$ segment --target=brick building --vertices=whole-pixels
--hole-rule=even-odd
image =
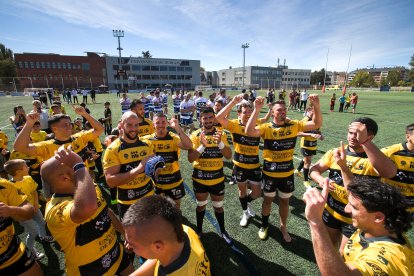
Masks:
[[[33,53],[16,53],[14,56],[17,69],[17,90],[22,91],[26,88],[56,88],[58,89],[67,88],[96,87],[107,83],[106,76],[106,66],[105,57],[101,57],[96,53],[88,52],[86,56],[71,56],[55,54]]]

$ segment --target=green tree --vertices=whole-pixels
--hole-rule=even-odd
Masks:
[[[323,85],[324,81],[325,73],[325,69],[321,69],[320,71],[315,71],[311,73],[311,77],[310,81],[312,85]],[[330,83],[330,79],[327,75],[325,83]]]
[[[0,60],[5,60],[7,59],[14,60],[14,58],[12,50],[5,47],[5,45],[0,43]]]
[[[149,50],[147,51],[142,51],[142,57],[145,58],[152,58],[152,56]]]
[[[411,67],[410,70],[409,75],[409,79],[412,85],[414,85],[414,53],[411,57],[411,59],[409,63],[410,67]]]
[[[377,86],[374,79],[368,72],[364,71],[358,71],[351,82],[350,83],[351,86],[360,87],[368,87]]]
[[[13,59],[13,52],[4,45],[0,43],[0,90],[7,89],[12,89],[13,77],[17,77],[17,73],[16,66]]]
[[[400,71],[394,70],[388,71],[387,82],[390,86],[397,86],[399,81],[400,81],[401,74]]]

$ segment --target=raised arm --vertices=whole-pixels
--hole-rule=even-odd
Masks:
[[[96,190],[92,179],[90,175],[88,170],[83,163],[82,158],[71,150],[71,146],[66,149],[62,145],[55,153],[55,158],[61,163],[69,167],[75,169],[73,174],[74,178],[73,180],[75,189],[74,192],[74,204],[70,212],[71,217],[72,221],[76,223],[80,223],[91,217],[95,213],[98,208]]]
[[[177,134],[180,138],[180,141],[178,145],[179,148],[185,150],[190,150],[192,147],[192,143],[190,139],[185,133],[180,126],[177,119],[176,118],[172,118],[169,123],[172,128],[174,128]]]
[[[104,127],[103,126],[99,121],[94,118],[89,114],[86,111],[82,106],[77,105],[73,105],[73,108],[76,114],[80,115],[86,119],[90,124],[93,129],[93,133],[95,137],[95,138],[100,136],[104,131]]]
[[[312,120],[307,122],[306,123],[304,127],[304,131],[308,131],[320,128],[322,125],[322,113],[321,111],[319,98],[317,94],[311,94],[308,99],[309,99],[310,103],[314,108],[314,114]]]
[[[380,151],[372,141],[375,135],[368,135],[367,130],[365,125],[359,122],[353,122],[349,127],[349,131],[356,132],[358,142],[363,148],[368,157],[369,160],[378,174],[382,177],[386,178],[390,178],[394,177],[397,172],[396,166],[384,153]]]
[[[216,115],[216,120],[225,128],[227,127],[228,123],[228,117],[233,107],[239,103],[243,100],[243,94],[238,94],[240,95],[236,95],[229,103],[230,104],[225,105],[221,111]]]
[[[30,143],[30,134],[32,130],[33,126],[36,121],[39,121],[40,116],[39,113],[31,113],[26,116],[26,122],[22,129],[16,138],[13,147],[16,151],[32,155],[36,155],[36,150],[34,146]]]
[[[346,152],[342,140],[340,143],[340,147],[335,149],[334,149],[333,153],[335,160],[337,164],[340,168],[341,170],[341,174],[343,181],[344,186],[346,189],[348,185],[352,182],[354,178],[353,174],[349,168],[346,163]]]
[[[18,206],[12,206],[5,204],[7,203],[0,202],[0,217],[10,217],[14,220],[18,221],[22,221],[27,220],[32,218],[34,213],[34,209],[32,205],[26,201],[23,202],[23,203]]]
[[[330,168],[320,160],[314,165],[310,168],[310,173],[309,175],[313,180],[314,181],[320,185],[320,187],[323,187],[323,184],[325,180],[325,178],[322,174],[328,170]]]
[[[245,131],[245,133],[249,136],[255,137],[259,137],[261,135],[260,131],[256,128],[256,124],[260,111],[264,104],[264,98],[260,96],[256,98],[254,102],[254,110],[252,115],[249,119],[246,126]]]
[[[215,142],[218,146],[225,159],[231,159],[232,155],[232,153],[231,149],[227,143],[228,142],[223,142],[223,132],[221,131],[217,131],[213,136],[213,138]],[[225,138],[226,140],[228,139],[226,138]]]
[[[273,104],[271,103],[268,104],[269,109],[266,115],[265,116],[265,117],[259,119],[260,124],[264,123],[268,121],[272,114],[272,112]]]

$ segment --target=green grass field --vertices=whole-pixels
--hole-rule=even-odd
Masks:
[[[295,177],[296,190],[291,200],[291,213],[288,226],[294,242],[288,244],[284,243],[278,227],[279,222],[277,202],[273,207],[270,219],[269,238],[265,241],[261,241],[258,237],[257,232],[260,226],[260,216],[255,217],[246,228],[240,228],[239,223],[242,212],[238,198],[237,186],[226,185],[225,210],[226,229],[234,239],[235,245],[238,250],[232,250],[219,235],[215,223],[214,213],[210,203],[204,224],[204,234],[202,240],[209,256],[213,275],[249,275],[249,266],[251,274],[258,275],[319,275],[318,269],[315,262],[309,230],[304,214],[305,205],[301,199],[305,189],[302,184],[303,179]],[[321,129],[326,139],[318,144],[318,154],[314,158],[314,163],[328,150],[339,145],[340,140],[346,141],[347,125],[355,118],[365,116],[373,118],[379,125],[379,131],[374,141],[379,148],[401,142],[405,139],[405,126],[413,122],[412,112],[414,111],[414,93],[402,92],[381,93],[377,92],[358,92],[359,98],[356,114],[348,113],[338,113],[339,103],[335,105],[335,112],[329,112],[329,99],[333,91],[323,94],[316,92],[320,96],[323,115],[323,125]],[[14,131],[10,124],[8,119],[12,114],[13,105],[22,104],[28,113],[32,108],[31,103],[31,97],[1,97],[0,127],[10,138],[9,148],[11,149],[14,138]],[[39,261],[46,275],[64,275],[64,259],[56,244],[44,245],[36,242],[36,247],[41,251],[46,252],[47,257]],[[189,187],[187,196],[183,199],[182,208],[186,223],[191,226],[195,226],[195,202],[191,194],[191,177],[192,169],[191,165],[187,160],[187,153],[183,151],[180,160],[181,171],[185,181]],[[119,118],[121,113],[117,95],[97,94],[97,104],[88,104],[92,114],[95,118],[103,117],[103,102],[110,101],[114,118]],[[260,215],[262,199],[258,199],[252,203],[253,209]],[[288,116],[293,119],[302,119],[303,113],[295,111],[289,111]],[[231,172],[232,163],[225,161],[225,174],[229,177]],[[300,161],[298,140],[295,157],[295,166]],[[70,115],[75,115],[69,106],[65,105]],[[239,91],[229,91],[230,96],[236,95]],[[136,94],[129,94],[132,99],[139,96]],[[236,112],[231,113],[232,118],[236,118]],[[413,230],[408,235],[413,240]],[[266,91],[261,91],[258,95],[264,95]],[[173,106],[170,100],[170,113]],[[263,115],[268,111],[262,110]],[[337,96],[341,92],[336,90]]]

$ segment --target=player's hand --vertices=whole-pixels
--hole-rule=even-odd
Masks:
[[[169,122],[170,126],[171,127],[176,130],[178,130],[179,126],[180,128],[179,124],[178,119],[173,116],[170,120]]]
[[[346,152],[342,141],[340,141],[340,147],[333,150],[333,156],[335,160],[335,161],[338,165],[338,166],[342,168],[346,166]]]
[[[365,124],[358,122],[354,122],[349,125],[348,131],[356,134],[356,139],[359,144],[367,142],[367,141],[372,138],[368,135],[367,129]]]
[[[305,215],[309,223],[313,225],[318,225],[323,224],[322,215],[325,205],[329,192],[328,188],[329,184],[329,179],[325,179],[322,192],[321,194],[318,189],[314,188],[309,189],[303,194],[303,199],[306,204]]]
[[[26,117],[26,123],[27,125],[32,127],[33,126],[35,122],[39,121],[40,117],[40,114],[36,112],[37,113],[29,113]]]
[[[254,108],[260,110],[263,106],[265,102],[265,98],[261,96],[260,96],[256,98],[254,102]]]
[[[86,114],[87,114],[87,113],[84,107],[83,107],[79,105],[72,105],[73,108],[76,114],[83,116]]]
[[[155,156],[155,154],[151,154],[149,155],[148,155],[141,160],[139,164],[136,168],[138,171],[145,171],[145,167],[148,161],[151,157]]]
[[[0,217],[10,217],[11,215],[11,210],[10,205],[9,207],[6,203],[0,202]]]
[[[69,168],[73,168],[76,164],[83,162],[82,158],[79,155],[72,151],[72,149],[70,145],[66,148],[62,144],[55,153],[54,157],[62,164],[68,166]]]
[[[320,103],[319,96],[316,94],[310,94],[308,98],[310,103],[310,105],[314,106],[315,107],[320,107]]]
[[[221,141],[222,143],[222,131],[217,130],[214,134],[213,136],[213,140],[214,144],[218,145]]]
[[[243,99],[243,94],[239,94],[239,95],[234,96],[232,100],[230,101],[235,104],[236,104],[240,103]]]
[[[208,145],[208,142],[206,138],[206,136],[204,132],[203,131],[200,135],[200,143],[205,147],[209,146]]]

